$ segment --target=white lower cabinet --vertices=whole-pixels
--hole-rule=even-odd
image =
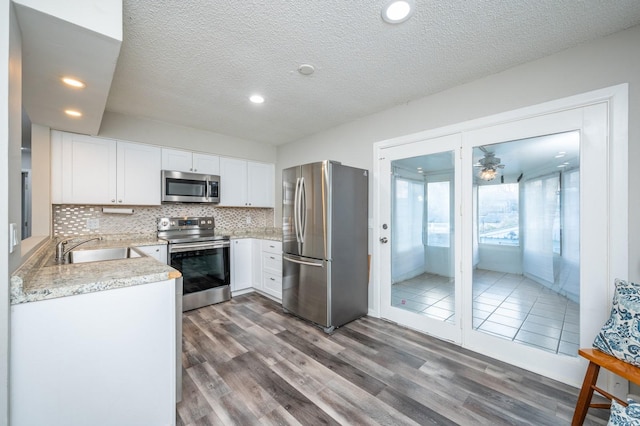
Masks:
[[[267,294],[281,300],[282,296],[282,245],[280,241],[262,240],[261,242],[262,260],[262,291]]]
[[[162,263],[167,264],[167,245],[163,244],[158,245],[140,246],[136,247],[136,248],[149,256],[154,258]]]
[[[249,238],[242,239],[231,239],[231,287],[232,295],[238,292],[252,288],[252,249],[253,239]]]
[[[176,311],[175,279],[160,282],[20,304],[11,306],[11,358],[10,373],[11,391],[10,424],[17,426],[26,425],[175,425],[176,377]]]
[[[256,290],[278,300],[282,299],[282,246],[280,241],[253,239],[232,239],[231,248],[231,289],[233,294],[241,294],[250,289]]]

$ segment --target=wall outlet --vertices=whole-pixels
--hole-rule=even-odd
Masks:
[[[88,218],[86,221],[86,228],[90,230],[100,229],[99,228],[100,226],[98,218]]]

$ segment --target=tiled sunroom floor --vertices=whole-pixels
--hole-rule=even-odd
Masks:
[[[482,270],[475,270],[473,280],[473,329],[555,353],[573,356],[577,356],[579,341],[579,305],[565,297],[521,275]],[[453,322],[455,301],[453,279],[426,273],[417,277],[392,285],[392,305],[444,321]]]

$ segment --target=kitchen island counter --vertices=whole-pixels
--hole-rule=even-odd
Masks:
[[[115,260],[57,265],[53,261],[57,239],[51,239],[23,264],[11,277],[11,305],[126,287],[174,279],[181,276],[180,272],[148,256]],[[89,249],[119,247],[137,247],[151,245],[166,244],[166,241],[159,240],[154,236],[143,235],[137,236],[104,236],[103,240],[92,241],[80,246],[79,249]],[[78,236],[78,241],[92,236]]]

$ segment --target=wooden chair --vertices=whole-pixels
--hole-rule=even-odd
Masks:
[[[605,409],[610,408],[611,403],[599,404],[592,404],[591,401],[594,390],[605,397],[610,400],[614,400],[626,407],[627,403],[599,388],[596,385],[597,378],[601,367],[606,369],[617,375],[637,384],[640,384],[640,368],[593,348],[578,350],[579,355],[589,360],[589,363],[578,399],[572,422],[572,426],[577,426],[582,425],[587,414],[589,408],[600,408]]]

